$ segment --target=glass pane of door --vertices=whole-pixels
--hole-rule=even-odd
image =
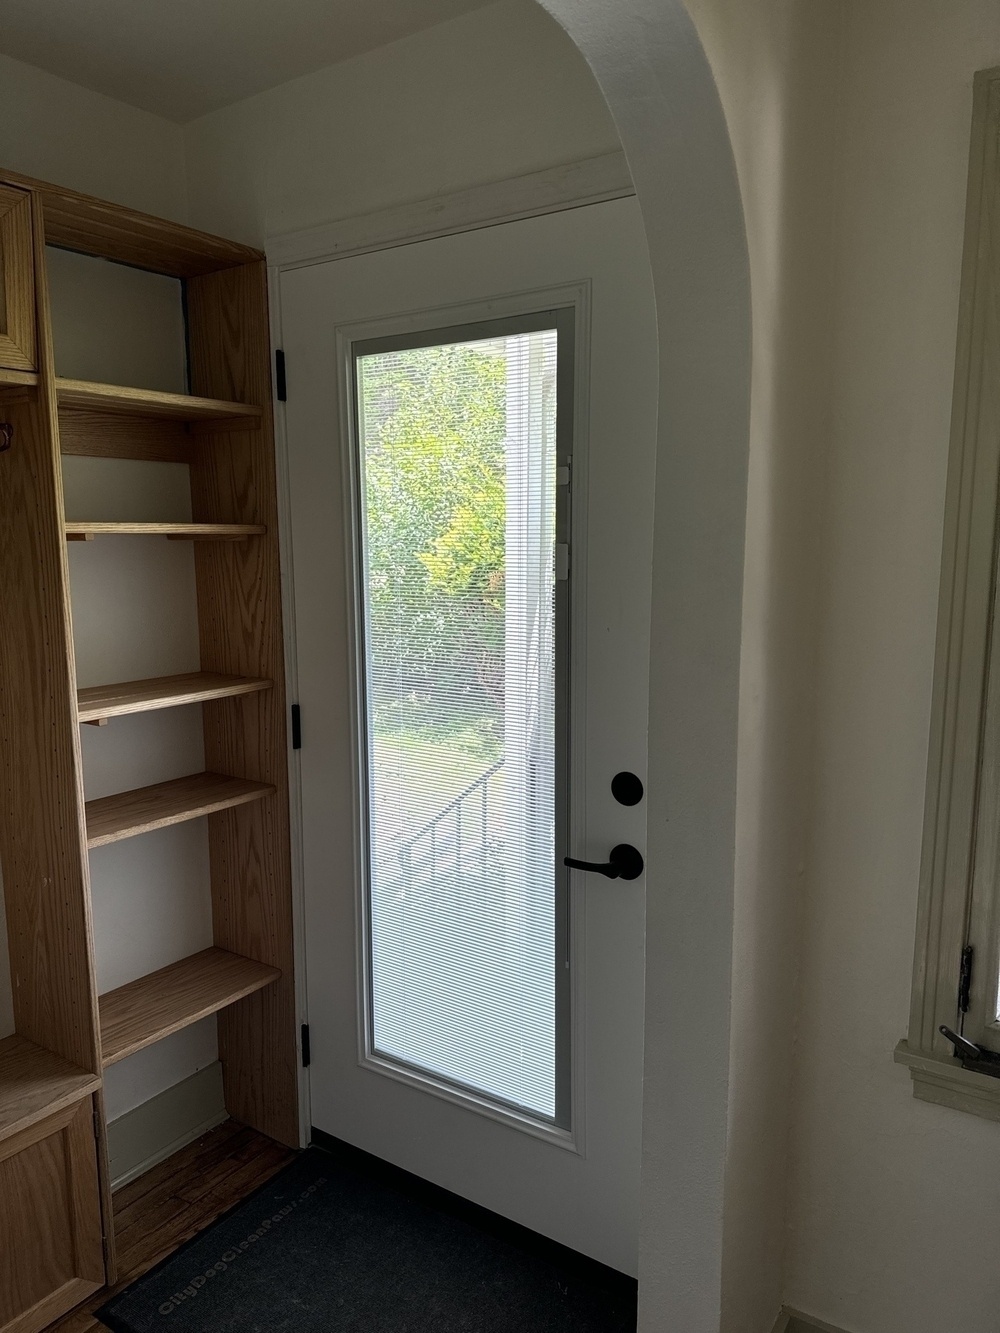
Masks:
[[[361,545],[364,728],[367,739],[367,888],[369,1045],[376,1055],[560,1125],[566,1120],[566,975],[564,875],[555,871],[563,836],[565,580],[557,577],[558,469],[563,463],[564,348],[559,315],[549,315],[354,346]]]

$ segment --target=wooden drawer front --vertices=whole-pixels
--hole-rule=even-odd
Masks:
[[[37,364],[36,348],[32,234],[30,197],[27,193],[0,185],[0,368],[34,370]]]
[[[36,1333],[104,1284],[103,1249],[92,1097],[87,1098],[0,1143],[0,1333]]]

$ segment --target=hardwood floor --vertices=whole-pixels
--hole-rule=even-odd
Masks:
[[[293,1151],[233,1121],[228,1121],[114,1193],[114,1209],[120,1279],[114,1292],[129,1284],[219,1217],[295,1157]],[[105,1326],[93,1318],[92,1312],[107,1300],[110,1292],[106,1289],[50,1328],[47,1333],[107,1333]]]

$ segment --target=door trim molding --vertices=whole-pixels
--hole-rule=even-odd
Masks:
[[[265,246],[268,264],[282,269],[299,267],[519,220],[634,195],[635,191],[624,153],[618,151],[428,199],[270,237]]]

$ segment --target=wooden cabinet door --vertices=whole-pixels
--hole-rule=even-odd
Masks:
[[[31,212],[30,196],[26,192],[0,185],[0,368],[32,371],[36,368],[35,302],[33,274]]]
[[[0,1142],[0,1333],[36,1333],[103,1285],[105,1274],[92,1097],[87,1098]]]

